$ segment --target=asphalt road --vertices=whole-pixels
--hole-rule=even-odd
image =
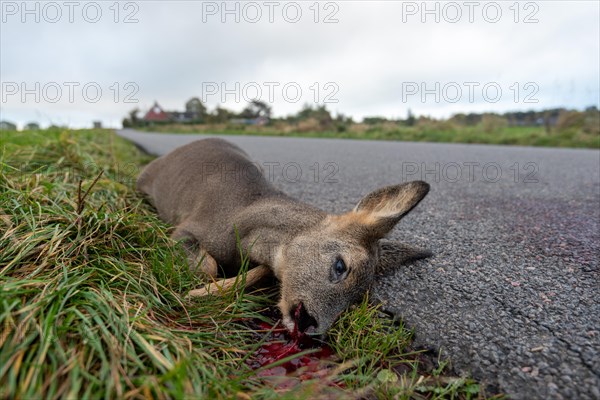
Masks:
[[[457,373],[467,373],[515,399],[600,399],[600,151],[496,146],[237,136],[225,136],[246,150],[270,175],[275,185],[298,198],[332,212],[348,211],[366,193],[381,186],[416,179],[428,181],[433,187],[426,199],[397,226],[391,238],[431,249],[436,256],[405,268],[378,283],[374,295],[415,330],[417,346],[443,350]],[[204,135],[148,134],[125,130],[118,133],[137,143],[151,153],[161,154]]]

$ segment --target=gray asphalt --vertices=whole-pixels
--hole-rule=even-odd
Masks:
[[[374,295],[415,330],[416,345],[438,350],[451,359],[454,372],[468,374],[515,399],[600,399],[600,225],[600,151],[497,146],[237,136],[225,136],[243,148],[269,172],[275,185],[298,198],[332,212],[342,212],[351,208],[366,193],[381,186],[416,179],[428,181],[433,187],[426,199],[398,225],[391,238],[428,248],[436,254],[433,258],[415,263],[378,282]],[[118,133],[155,154],[162,154],[205,135],[148,134],[125,130]]]

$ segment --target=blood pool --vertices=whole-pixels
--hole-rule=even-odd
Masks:
[[[252,369],[260,369],[256,374],[261,377],[281,377],[277,381],[276,386],[281,389],[292,387],[303,381],[326,377],[329,373],[336,360],[335,352],[327,345],[298,330],[298,321],[301,305],[295,311],[295,328],[290,334],[285,328],[274,328],[271,324],[261,321],[257,323],[257,329],[261,331],[270,332],[269,338],[257,351],[255,355],[247,362]],[[314,349],[313,353],[298,356],[284,363],[268,368],[271,364],[310,349]],[[337,385],[331,381],[331,385]]]

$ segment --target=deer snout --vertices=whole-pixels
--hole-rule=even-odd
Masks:
[[[301,301],[284,312],[283,319],[283,324],[293,336],[299,333],[312,333],[316,330],[318,323],[316,319],[310,314],[305,305]]]
[[[295,314],[295,318],[297,322],[298,330],[301,332],[307,332],[311,327],[315,329],[319,326],[315,318],[309,314],[306,308],[303,303],[299,303],[296,308]]]

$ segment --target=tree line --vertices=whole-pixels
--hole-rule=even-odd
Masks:
[[[252,121],[261,120],[261,125],[265,124],[271,126],[285,124],[302,128],[308,126],[310,131],[335,131],[342,132],[352,125],[360,124],[369,127],[388,126],[412,127],[426,124],[444,127],[479,127],[490,133],[502,128],[515,126],[532,127],[544,127],[548,133],[572,128],[583,129],[589,133],[600,133],[600,112],[596,106],[591,106],[583,110],[577,110],[562,108],[555,108],[542,110],[516,111],[501,113],[457,113],[448,118],[434,118],[424,115],[417,116],[409,108],[405,118],[392,119],[381,116],[371,116],[363,118],[359,123],[350,116],[339,113],[334,114],[324,105],[304,104],[298,112],[284,117],[274,117],[270,105],[260,100],[252,100],[240,113],[218,106],[210,111],[196,96],[185,103],[185,114],[192,117],[179,120],[173,119],[166,121],[145,121],[139,108],[132,109],[122,121],[124,127],[142,127],[157,124],[169,124],[178,123],[199,125],[252,123]]]

